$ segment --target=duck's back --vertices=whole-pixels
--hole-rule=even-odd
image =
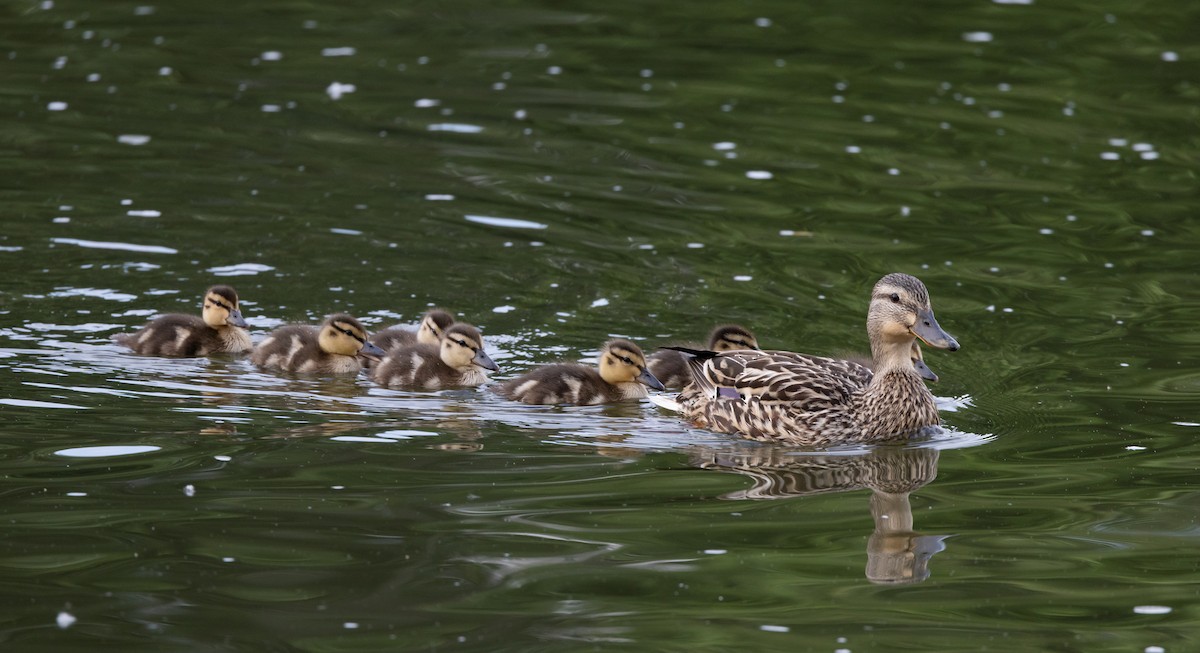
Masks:
[[[862,439],[863,430],[856,403],[873,378],[870,370],[853,362],[779,351],[738,351],[718,355],[705,362],[694,376],[697,381],[680,394],[678,400],[685,410],[685,415],[699,426],[727,433],[739,433],[746,437],[816,446]]]
[[[288,325],[272,331],[265,339],[256,346],[251,356],[251,361],[258,366],[290,372],[305,373],[349,373],[356,372],[361,368],[355,357],[330,354],[320,349],[318,338],[319,328],[306,325]]]
[[[497,392],[506,398],[531,404],[567,404],[586,405],[613,402],[624,398],[619,388],[606,382],[595,368],[577,364],[563,363],[541,367],[515,379],[509,380],[498,387]]]
[[[155,319],[137,332],[113,335],[114,343],[130,347],[135,353],[145,355],[179,357],[198,357],[220,352],[240,353],[249,350],[251,345],[249,337],[244,330],[232,327],[219,330],[209,325],[199,316],[183,314],[168,314]]]

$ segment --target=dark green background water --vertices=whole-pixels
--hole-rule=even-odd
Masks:
[[[1054,2],[698,2],[135,3],[50,0],[0,6],[0,453],[0,643],[13,651],[652,651],[1186,651],[1196,646],[1198,435],[1197,169],[1200,165],[1200,4]],[[193,311],[210,282],[234,283],[255,333],[346,309],[377,327],[416,319],[430,304],[446,305],[483,328],[505,378],[539,362],[587,357],[612,333],[647,344],[701,337],[714,322],[742,321],[768,346],[823,354],[865,350],[864,315],[870,284],[890,270],[917,274],[928,284],[939,320],[964,349],[928,354],[948,431],[920,446],[806,455],[694,430],[649,404],[569,408],[511,406],[480,390],[408,394],[349,380],[285,379],[258,372],[243,359],[168,360],[133,357],[107,341],[165,311]]]

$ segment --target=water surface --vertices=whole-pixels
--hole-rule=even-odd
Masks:
[[[137,4],[49,1],[12,3],[0,11],[8,84],[0,102],[4,209],[0,243],[0,509],[1,642],[20,651],[730,650],[855,651],[942,650],[1185,651],[1195,639],[1197,391],[1194,361],[1197,126],[1195,8],[1114,3],[711,3],[699,5],[544,3]],[[348,310],[374,328],[416,320],[430,305],[445,305],[482,328],[504,378],[546,361],[588,359],[612,335],[647,345],[701,338],[715,322],[744,322],[765,346],[825,354],[865,351],[864,314],[871,283],[889,271],[912,272],[927,283],[940,323],[964,345],[959,353],[929,352],[947,432],[914,445],[812,452],[764,446],[694,429],[647,403],[581,408],[512,406],[481,389],[418,393],[381,389],[362,379],[286,378],[261,372],[239,357],[176,361],[133,356],[108,340],[166,311],[194,312],[209,283],[235,284],[254,334]]]

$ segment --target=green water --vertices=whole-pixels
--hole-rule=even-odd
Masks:
[[[1199,634],[1196,519],[1200,375],[1195,371],[1200,140],[1200,4],[853,2],[591,3],[97,3],[57,0],[0,6],[0,197],[0,601],[0,644],[12,651],[1133,651],[1191,651]],[[964,348],[927,354],[947,431],[919,445],[816,453],[761,446],[693,429],[647,403],[591,408],[519,407],[480,390],[404,393],[357,380],[277,378],[238,358],[174,360],[133,357],[107,340],[165,311],[194,312],[207,284],[235,284],[254,334],[345,309],[375,328],[415,320],[430,305],[445,305],[481,327],[505,379],[541,362],[584,359],[613,334],[646,344],[701,338],[714,322],[741,321],[768,347],[826,354],[865,351],[864,316],[870,284],[890,270],[914,273],[928,285],[939,321]]]

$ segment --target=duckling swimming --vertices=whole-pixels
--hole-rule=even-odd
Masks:
[[[379,331],[371,338],[371,342],[387,352],[399,347],[403,347],[419,344],[438,345],[446,329],[456,321],[454,315],[443,309],[435,308],[426,312],[415,330],[409,326],[393,326]]]
[[[931,347],[956,351],[960,345],[940,327],[934,316],[926,287],[917,277],[894,272],[883,277],[873,287],[867,323],[875,372],[851,362],[781,351],[691,352],[694,383],[679,395],[674,405],[697,426],[754,439],[808,446],[824,446],[905,438],[925,427],[940,424],[936,403],[913,364],[912,344],[918,339]]]
[[[158,317],[137,332],[113,335],[113,340],[118,344],[130,347],[135,353],[156,356],[201,357],[216,353],[245,353],[253,347],[250,337],[246,330],[248,326],[239,309],[239,299],[235,289],[226,285],[214,285],[206,291],[202,303],[202,315],[169,314]]]
[[[692,381],[686,355],[680,351],[670,350],[661,350],[651,354],[647,359],[649,371],[667,388],[682,388]],[[758,350],[759,346],[755,337],[748,329],[736,324],[715,326],[707,341],[707,349],[716,352],[743,350]]]
[[[450,325],[444,332],[439,345],[425,344],[415,344],[390,350],[385,358],[375,366],[372,376],[377,383],[388,386],[432,390],[450,387],[479,386],[488,380],[487,371],[498,371],[498,367],[484,350],[482,337],[478,329],[468,324],[460,322]]]
[[[598,368],[572,363],[562,363],[543,366],[500,385],[496,391],[506,398],[531,404],[564,404],[591,405],[647,397],[647,387],[663,391],[663,386],[647,368],[644,353],[635,343],[624,339],[614,339],[605,344],[600,353]]]
[[[261,367],[303,374],[356,374],[362,367],[360,357],[377,360],[385,354],[382,349],[367,341],[368,334],[358,320],[347,314],[336,314],[328,317],[320,327],[304,325],[292,325],[281,327],[271,332],[252,352],[251,361]]]

